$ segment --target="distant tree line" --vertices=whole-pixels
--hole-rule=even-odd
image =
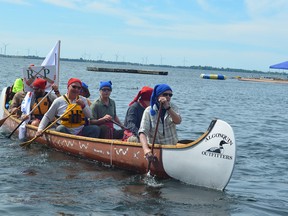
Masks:
[[[230,68],[225,68],[221,67],[221,68],[209,66],[200,66],[202,65],[196,66],[179,66],[165,65],[149,64],[145,64],[126,62],[121,62],[98,60],[89,60],[81,58],[77,59],[65,58],[60,58],[61,61],[65,61],[82,62],[88,62],[95,63],[110,64],[129,65],[142,66],[161,67],[174,68],[189,69],[193,69],[207,71],[215,71],[234,72],[254,73],[268,73],[266,72],[255,70],[249,70]],[[32,55],[26,56],[6,55],[0,54],[0,57],[17,58],[36,59],[44,59],[46,58],[42,57]],[[284,74],[286,73],[272,72],[275,74]]]

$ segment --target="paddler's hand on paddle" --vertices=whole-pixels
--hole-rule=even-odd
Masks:
[[[104,122],[109,122],[113,120],[112,118],[113,117],[107,114],[105,116],[101,118]]]
[[[76,103],[81,106],[82,109],[84,109],[86,105],[85,105],[84,101],[80,98],[76,100]]]
[[[146,160],[151,161],[151,162],[155,161],[156,158],[155,155],[153,155],[150,149],[145,153],[145,150],[144,153]]]
[[[24,115],[21,116],[21,120],[28,120],[29,119],[29,115],[22,114]]]
[[[39,137],[43,135],[43,130],[40,129],[36,132],[35,137]]]
[[[163,107],[163,108],[167,110],[170,106],[170,102],[168,101],[166,97],[162,96],[161,95],[158,99],[159,103],[162,103]]]
[[[58,95],[58,97],[62,94],[60,94],[58,86],[55,84],[54,84],[51,86],[53,90],[57,97]]]

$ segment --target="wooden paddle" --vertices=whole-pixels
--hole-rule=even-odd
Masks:
[[[111,120],[110,121],[115,124],[121,128],[125,130],[126,130],[128,129],[124,126],[120,124],[114,120],[113,119]]]
[[[39,102],[28,114],[28,116],[32,114],[35,109],[39,106],[46,97],[48,97],[48,96],[53,90],[52,88]],[[26,119],[23,119],[17,126],[9,135],[8,138],[10,138],[14,133]]]
[[[58,118],[49,125],[44,129],[43,128],[42,134],[46,132],[45,131],[49,129],[55,124],[69,112],[77,106],[77,104],[74,105],[66,111]],[[39,137],[40,136],[34,136],[31,140],[21,143],[20,146],[23,147],[30,145],[33,141]]]
[[[162,103],[160,103],[160,105],[157,119],[155,131],[152,143],[151,150],[152,155],[153,155],[154,147],[157,133],[160,120],[161,113],[162,109]],[[150,175],[150,171],[151,163],[153,161],[149,160],[147,161],[149,161],[148,164],[148,174],[146,175]]]
[[[18,106],[16,110],[15,110],[6,117],[0,120],[0,128],[6,120],[12,115],[16,113],[15,112],[22,106],[20,104],[19,108]]]

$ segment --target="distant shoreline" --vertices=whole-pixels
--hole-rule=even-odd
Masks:
[[[266,72],[255,70],[249,70],[230,68],[220,68],[209,66],[181,66],[163,65],[149,64],[145,64],[126,62],[121,62],[98,60],[89,60],[81,58],[77,59],[64,58],[60,58],[61,61],[85,62],[97,63],[106,64],[110,64],[129,65],[142,66],[159,67],[174,68],[189,69],[193,69],[207,71],[213,71],[230,72],[234,72],[255,73],[261,73],[265,74],[269,73],[276,74],[284,74],[286,75],[288,73],[280,72]],[[32,56],[24,56],[10,55],[6,55],[0,54],[0,57],[7,58],[18,58],[31,59],[35,59],[44,60],[45,58],[46,57]]]
[[[266,78],[238,78],[239,81],[244,81],[259,82],[264,82],[275,83],[279,83],[288,84],[288,79],[282,79]]]

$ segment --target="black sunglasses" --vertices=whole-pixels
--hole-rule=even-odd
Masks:
[[[101,91],[106,92],[108,91],[109,92],[112,90],[108,88],[102,88]]]
[[[81,90],[82,88],[83,87],[75,86],[71,85],[72,88],[75,89]]]
[[[172,97],[174,95],[171,93],[165,93],[161,94],[165,97],[167,96]]]

